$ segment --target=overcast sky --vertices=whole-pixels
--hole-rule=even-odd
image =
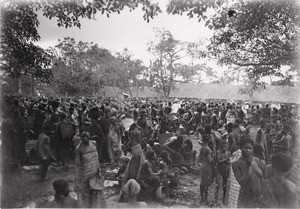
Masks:
[[[170,31],[175,39],[182,41],[194,42],[207,39],[211,36],[213,32],[204,26],[204,22],[199,23],[196,18],[190,19],[185,15],[181,16],[177,15],[168,15],[165,11],[167,0],[161,0],[159,1],[162,12],[148,23],[143,20],[143,12],[140,7],[130,13],[127,9],[118,14],[113,14],[108,18],[105,16],[97,13],[95,17],[97,20],[81,19],[81,30],[75,27],[66,29],[58,26],[55,18],[50,20],[39,14],[40,26],[38,30],[41,36],[41,41],[37,42],[41,47],[46,48],[50,46],[54,46],[58,43],[58,39],[62,39],[65,37],[72,37],[77,41],[92,42],[96,43],[101,47],[108,49],[113,53],[122,51],[126,46],[136,59],[141,59],[147,67],[152,56],[147,50],[147,43],[155,39],[154,27],[163,28]]]

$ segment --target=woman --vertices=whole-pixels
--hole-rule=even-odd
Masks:
[[[249,136],[242,136],[240,142],[240,147],[242,154],[240,158],[232,163],[232,167],[234,175],[237,181],[241,187],[238,198],[237,206],[238,208],[259,207],[261,203],[261,184],[263,176],[262,166],[257,158],[253,156],[253,142]]]
[[[213,177],[213,164],[212,151],[209,147],[208,144],[210,140],[210,136],[208,134],[204,134],[202,138],[203,145],[201,149],[200,148],[199,159],[199,163],[201,163],[200,168],[201,173],[200,176],[201,181],[200,186],[201,203],[207,204],[208,202],[208,189],[209,187],[212,183],[214,178]]]
[[[162,187],[160,183],[160,180],[158,176],[160,174],[155,172],[156,168],[155,167],[157,159],[154,152],[152,151],[147,151],[146,154],[146,160],[143,162],[140,173],[139,180],[140,183],[142,188],[148,192],[150,194],[155,194],[155,198],[160,201],[162,197],[160,196]]]
[[[109,129],[108,138],[108,152],[111,164],[113,162],[114,162],[116,157],[114,155],[115,151],[120,150],[121,152],[121,139],[120,135],[121,135],[119,127],[116,122],[116,118],[114,117],[112,117]]]
[[[181,150],[184,145],[184,140],[182,136],[177,136],[177,137],[172,139],[164,145],[165,150],[170,153],[170,157],[174,164],[179,164],[183,160],[183,156],[180,153]]]
[[[267,141],[265,133],[265,123],[264,119],[260,119],[259,124],[259,128],[257,129],[257,133],[255,143],[255,145],[261,145],[261,146],[263,149],[263,160],[268,161],[268,156],[269,156]]]

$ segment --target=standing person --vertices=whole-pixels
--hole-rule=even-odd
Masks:
[[[208,204],[208,189],[209,187],[212,183],[214,178],[213,177],[213,163],[212,151],[209,147],[208,144],[210,140],[210,136],[208,134],[204,134],[202,137],[203,146],[202,147],[200,150],[199,157],[199,163],[201,163],[200,168],[201,172],[200,177],[201,181],[200,185],[200,189],[201,203]]]
[[[127,145],[128,148],[132,154],[133,155],[141,155],[142,157],[142,162],[143,162],[145,158],[143,152],[142,148],[140,142],[141,144],[141,136],[140,132],[136,123],[134,123],[130,126],[129,131],[129,141]]]
[[[104,134],[98,122],[98,118],[91,118],[91,123],[90,132],[91,140],[92,140],[96,141],[98,156],[99,163],[103,163],[104,161],[104,155],[103,157],[104,149],[103,143],[104,139]]]
[[[119,124],[117,124],[117,120],[116,117],[112,117],[111,120],[108,137],[108,152],[110,160],[111,164],[112,163],[115,161],[115,157],[114,152],[118,150],[121,151],[121,132]]]
[[[98,156],[96,146],[96,142],[90,139],[89,129],[85,127],[81,131],[81,141],[75,150],[75,188],[77,191],[80,200],[83,207],[87,208],[94,207],[105,207],[106,205],[104,195],[104,186],[102,181],[95,182],[93,179],[101,179],[101,173],[99,165]],[[95,183],[99,183],[96,186]]]
[[[158,117],[159,123],[159,134],[163,134],[167,132],[169,129],[169,125],[167,117],[164,113],[163,109],[161,109],[160,108]]]
[[[273,146],[275,150],[274,151],[274,155],[280,152],[286,153],[287,154],[291,154],[290,149],[290,143],[292,139],[292,138],[289,134],[289,126],[287,125],[283,125],[280,135],[282,137],[275,141],[272,146]]]
[[[228,150],[227,152],[227,143],[226,141],[222,141],[220,144],[220,148],[217,152],[217,169],[215,197],[215,202],[217,206],[218,204],[218,197],[220,185],[220,181],[222,181],[223,195],[223,202],[225,205],[225,201],[227,189],[227,179],[229,178],[230,170],[230,160],[231,154]]]
[[[39,104],[36,111],[35,112],[35,119],[34,132],[36,137],[38,137],[41,132],[45,119],[46,121],[46,117],[45,110],[43,104]]]
[[[41,134],[39,134],[38,139],[38,151],[41,161],[41,175],[40,173],[41,180],[45,180],[47,171],[50,164],[52,163],[53,159],[53,152],[51,148],[51,143],[50,136],[52,132],[52,125],[50,124],[45,124],[45,125]]]
[[[256,137],[255,144],[260,144],[263,149],[263,160],[265,160],[267,162],[269,154],[268,153],[268,148],[267,141],[265,133],[265,123],[264,119],[260,119],[259,126],[258,130],[257,128],[257,133]]]
[[[252,139],[248,136],[241,136],[240,146],[242,153],[241,157],[236,161],[233,162],[232,165],[233,172],[236,179],[241,186],[238,198],[237,207],[240,208],[259,207],[261,203],[261,183],[263,176],[262,168],[261,167],[260,162],[257,158],[253,157],[253,143]]]
[[[285,174],[292,168],[293,164],[293,160],[291,156],[285,153],[279,153],[275,155],[271,158],[272,163],[271,167],[273,176],[268,179],[263,180],[262,184],[262,188],[263,204],[261,207],[266,208],[295,208],[299,207],[299,202],[297,206],[297,187],[294,182],[291,181],[286,178]]]
[[[229,144],[228,150],[229,150],[231,154],[235,152],[238,149],[239,145],[239,141],[238,137],[234,131],[233,133],[234,125],[234,124],[230,122],[227,125],[227,134],[228,146]]]
[[[99,121],[100,126],[102,129],[104,136],[104,138],[102,142],[102,154],[101,154],[103,158],[103,162],[107,163],[110,162],[108,152],[108,137],[110,124],[111,120],[110,119],[110,115],[111,111],[109,106],[107,106],[102,108],[104,112],[104,117],[101,117]]]
[[[67,120],[67,115],[64,113],[62,113],[61,116],[61,121],[59,124],[58,131],[59,129],[59,137],[58,148],[59,152],[60,160],[62,163],[63,167],[67,167],[67,165],[70,161],[71,160],[71,156],[72,150],[74,151],[73,143],[72,140],[76,132],[77,127],[74,121]]]
[[[227,124],[229,122],[230,122],[234,123],[236,118],[235,111],[234,112],[233,107],[234,106],[230,105],[225,117],[226,117]]]

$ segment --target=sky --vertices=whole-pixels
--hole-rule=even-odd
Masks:
[[[138,8],[131,12],[128,9],[124,10],[119,14],[112,14],[109,18],[96,12],[95,20],[85,19],[81,19],[81,29],[75,27],[66,29],[57,25],[56,19],[48,19],[39,14],[40,25],[38,29],[41,39],[37,44],[44,48],[54,46],[58,43],[58,39],[62,39],[65,37],[69,37],[73,38],[77,41],[92,42],[96,43],[101,47],[109,50],[113,53],[120,52],[126,47],[133,54],[135,59],[141,59],[147,67],[153,57],[147,50],[147,43],[155,40],[155,34],[153,28],[163,28],[170,31],[174,38],[181,41],[192,42],[197,42],[201,40],[207,40],[212,36],[213,31],[204,26],[205,22],[200,22],[200,24],[196,18],[189,19],[186,15],[169,15],[165,12],[168,1],[166,0],[160,0],[159,3],[162,12],[148,23],[143,18],[143,12],[141,8]]]

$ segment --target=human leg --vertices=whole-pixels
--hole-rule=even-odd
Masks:
[[[222,176],[218,173],[217,173],[215,177],[215,185],[216,183],[215,190],[215,204],[218,204],[219,197],[218,199],[219,195],[218,197],[220,187],[221,181]]]
[[[41,179],[45,179],[48,168],[51,163],[51,159],[44,159],[46,160],[42,160],[41,163],[41,173],[40,175]]]
[[[222,182],[223,192],[223,203],[225,203],[226,196],[227,190],[227,182],[229,177],[229,173],[228,171],[228,175],[226,175],[222,176],[223,184]]]

